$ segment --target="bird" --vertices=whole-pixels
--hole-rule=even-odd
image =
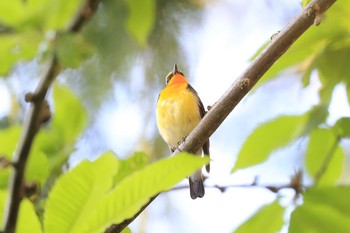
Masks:
[[[168,73],[165,78],[166,84],[165,88],[160,93],[158,97],[156,109],[156,117],[158,129],[161,136],[168,145],[172,154],[191,132],[199,123],[206,113],[203,104],[194,88],[190,85],[182,72],[178,70],[177,64],[175,64],[172,71]],[[192,199],[201,198],[205,195],[205,191],[203,181],[204,180],[201,168],[189,176],[190,195]],[[202,152],[206,155],[210,156],[210,150],[209,152],[210,143],[208,139],[196,154],[201,156]],[[206,169],[209,174],[210,171],[210,164],[206,164]]]

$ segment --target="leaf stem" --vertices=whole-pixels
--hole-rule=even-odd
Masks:
[[[339,142],[341,138],[339,135],[334,141],[331,147],[325,157],[321,165],[314,178],[314,184],[316,187],[319,183],[322,177],[326,172],[329,165],[334,155],[336,150],[338,147]]]

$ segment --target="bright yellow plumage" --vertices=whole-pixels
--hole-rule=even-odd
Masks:
[[[169,82],[167,86],[160,94],[159,99],[157,105],[157,122],[159,129],[160,133],[164,140],[172,149],[176,149],[179,142],[191,132],[199,122],[201,118],[200,113],[198,109],[198,105],[197,96],[193,93],[187,89],[187,82],[183,82],[173,83]],[[181,77],[174,77],[171,79],[184,79],[181,75],[177,75]]]
[[[177,70],[177,66],[175,64],[174,70],[167,75],[166,79],[167,85],[161,92],[158,99],[156,112],[157,116],[157,123],[160,134],[173,152],[183,140],[184,138],[188,136],[191,132],[198,124],[205,113],[204,107],[195,90],[190,85],[182,73]],[[189,177],[191,196],[193,199],[204,196],[204,191],[203,180],[201,170],[198,170]],[[203,146],[203,152],[209,156],[209,140]],[[209,173],[209,164],[206,169]],[[200,156],[202,151],[199,151]]]

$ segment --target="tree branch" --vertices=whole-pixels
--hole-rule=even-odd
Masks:
[[[223,122],[229,114],[242,99],[252,88],[263,75],[288,49],[312,24],[319,25],[322,14],[328,10],[337,0],[314,0],[308,4],[303,11],[280,32],[273,38],[271,42],[236,80],[226,92],[207,113],[196,128],[186,138],[186,139],[173,154],[174,156],[181,151],[195,152],[199,150],[202,146]],[[132,222],[135,218],[130,218],[122,223],[126,226]],[[120,232],[125,228],[120,228],[116,227],[117,230],[112,230],[107,233],[116,233]],[[146,205],[147,205],[154,200],[152,198]],[[142,210],[141,210],[134,216],[138,216]],[[120,224],[114,224],[114,226],[118,226]]]
[[[12,172],[9,179],[9,186],[7,202],[4,213],[3,228],[3,232],[10,233],[16,232],[17,219],[21,200],[23,196],[23,188],[25,169],[30,152],[33,141],[39,129],[42,122],[41,116],[42,108],[45,104],[44,100],[50,86],[57,75],[60,68],[58,60],[55,53],[54,53],[46,66],[45,70],[41,76],[39,83],[34,93],[26,95],[26,100],[31,102],[29,109],[26,115],[24,124],[20,139],[15,152],[14,153]],[[100,0],[87,0],[72,22],[67,28],[66,32],[78,32],[87,20],[89,20],[97,8]]]
[[[217,189],[222,192],[224,192],[228,190],[226,189],[233,188],[263,188],[267,189],[274,193],[278,193],[280,190],[285,189],[292,189],[295,191],[295,195],[296,197],[303,192],[304,189],[307,188],[303,183],[302,174],[303,174],[301,170],[297,170],[290,178],[290,182],[288,184],[278,185],[267,185],[259,184],[258,181],[258,177],[255,177],[255,178],[252,183],[248,184],[238,184],[224,185],[226,186],[219,185],[205,186],[205,188],[213,188]],[[182,186],[178,186],[168,190],[168,192],[177,190],[188,189],[189,185],[184,185]]]
[[[17,218],[23,193],[23,184],[25,169],[33,140],[40,127],[41,122],[39,121],[39,117],[43,101],[49,86],[50,81],[54,79],[55,75],[54,75],[58,64],[56,56],[54,56],[47,65],[47,69],[43,74],[40,82],[33,96],[32,102],[26,116],[21,136],[18,145],[18,147],[14,154],[12,173],[9,182],[9,189],[7,203],[4,214],[4,232],[9,233],[14,233],[16,229]]]
[[[337,1],[335,0],[313,0],[303,11],[272,39],[271,43],[262,51],[250,65],[235,81],[222,97],[212,107],[204,117],[199,124],[179,147],[174,154],[183,151],[193,152],[198,151],[207,140],[216,130],[230,113],[242,99],[252,88],[263,75],[288,49],[313,23],[319,24],[320,18],[325,11]]]

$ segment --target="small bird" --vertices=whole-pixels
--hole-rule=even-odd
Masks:
[[[169,147],[173,153],[181,143],[191,132],[198,124],[204,116],[206,112],[202,103],[197,93],[194,89],[188,82],[183,73],[179,71],[175,63],[172,73],[171,71],[166,77],[166,86],[160,93],[158,98],[156,111],[157,123],[160,134]],[[198,197],[202,198],[205,193],[203,182],[203,178],[201,169],[192,174],[189,178],[190,194],[191,198],[195,199]],[[202,150],[205,155],[210,155],[209,148],[209,140],[203,145],[202,149],[197,152],[197,154],[202,155]],[[207,172],[209,173],[210,169],[209,163],[206,167]]]

